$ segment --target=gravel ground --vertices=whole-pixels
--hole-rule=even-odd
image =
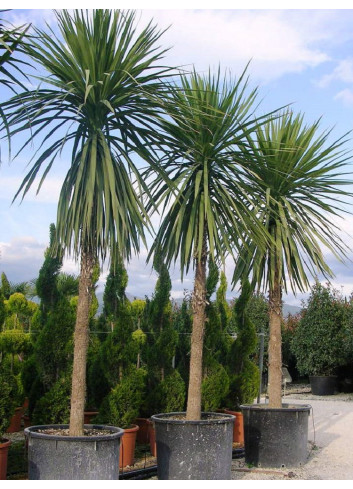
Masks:
[[[294,385],[290,394],[285,396],[285,400],[290,399],[291,403],[312,405],[312,412],[309,418],[308,449],[308,461],[303,467],[291,469],[266,469],[248,468],[243,459],[234,460],[232,464],[232,479],[251,480],[353,480],[353,394],[337,394],[333,396],[315,396],[311,394],[309,387],[301,387],[296,390]]]

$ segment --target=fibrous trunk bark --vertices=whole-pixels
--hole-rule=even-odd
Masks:
[[[86,251],[82,251],[81,258],[81,266],[79,284],[79,293],[77,309],[77,313],[74,336],[74,352],[71,399],[70,423],[69,432],[70,436],[83,436],[84,414],[86,387],[86,364],[89,335],[89,315],[92,296],[92,275],[95,263],[95,258],[93,254]]]
[[[274,284],[270,289],[269,296],[269,343],[268,350],[269,360],[268,375],[269,373],[268,385],[269,407],[276,408],[280,408],[282,405],[282,340],[281,333],[282,311],[282,295],[278,270],[276,268]]]
[[[196,268],[193,297],[192,301],[193,313],[193,321],[191,341],[190,368],[186,420],[201,420],[201,396],[203,346],[204,340],[205,318],[206,296],[206,263],[207,253],[205,241],[204,241],[201,258],[196,257]]]

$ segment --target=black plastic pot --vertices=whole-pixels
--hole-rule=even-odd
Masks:
[[[308,419],[311,407],[308,405],[283,404],[281,408],[270,408],[266,405],[262,404],[254,405],[241,405],[244,417],[245,462],[258,467],[272,467],[276,468],[287,467],[298,467],[306,462],[308,454]]]
[[[95,436],[72,437],[40,433],[39,430],[52,429],[67,429],[68,425],[31,426],[23,431],[28,439],[28,480],[119,480],[119,457],[120,441],[124,431],[120,428],[101,425],[85,425],[85,428],[91,428],[99,430],[108,430],[110,434]]]
[[[231,476],[232,446],[234,416],[221,413],[202,413],[202,419],[198,421],[185,421],[185,413],[156,414],[150,418],[155,425],[156,435],[158,476],[158,480],[229,480]]]
[[[336,387],[337,380],[337,376],[309,376],[312,394],[321,396],[330,395],[334,395]]]

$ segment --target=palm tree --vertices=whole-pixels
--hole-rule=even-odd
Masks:
[[[233,254],[233,247],[246,232],[260,244],[265,241],[264,233],[259,229],[249,204],[252,187],[242,180],[236,160],[244,161],[244,155],[239,147],[247,133],[255,129],[259,123],[252,113],[257,94],[257,88],[246,94],[248,83],[244,73],[235,83],[226,76],[222,79],[219,70],[217,75],[200,76],[195,71],[189,76],[182,75],[180,79],[181,86],[170,86],[170,96],[166,103],[167,111],[170,117],[164,124],[164,145],[160,165],[172,184],[165,182],[161,176],[156,177],[151,187],[155,201],[164,204],[164,217],[149,255],[160,255],[168,266],[174,260],[180,259],[181,276],[189,270],[191,263],[195,271],[193,298],[193,324],[191,342],[190,375],[186,417],[190,420],[201,419],[201,397],[202,361],[206,298],[206,264],[209,255],[213,261],[223,261],[228,253]]]
[[[43,85],[36,90],[14,96],[6,105],[13,135],[31,129],[31,134],[19,150],[26,149],[34,137],[41,135],[42,141],[32,160],[32,165],[15,197],[22,193],[23,198],[42,169],[44,170],[38,186],[38,191],[56,159],[68,144],[71,148],[71,164],[62,187],[58,205],[56,240],[59,248],[81,259],[78,306],[74,340],[74,356],[71,404],[70,433],[73,437],[82,434],[85,396],[89,313],[92,294],[92,273],[98,259],[104,260],[110,250],[117,248],[124,258],[129,259],[132,253],[139,251],[141,238],[145,242],[144,228],[148,223],[148,217],[141,196],[142,191],[147,189],[130,155],[133,150],[152,164],[152,145],[159,110],[155,99],[164,87],[161,80],[170,74],[170,69],[157,65],[165,52],[157,45],[162,33],[150,22],[139,34],[134,27],[136,13],[129,11],[95,10],[91,13],[77,10],[72,14],[64,10],[56,13],[62,40],[52,31],[35,30],[37,36],[27,50],[30,56],[48,75],[38,76]]]
[[[276,408],[281,407],[282,360],[281,345],[282,292],[287,292],[287,279],[293,292],[306,290],[310,286],[308,275],[316,276],[317,273],[329,278],[334,275],[326,262],[322,247],[324,247],[340,260],[346,256],[347,248],[337,232],[340,227],[333,221],[344,209],[344,198],[352,195],[341,187],[352,183],[345,178],[344,168],[349,157],[343,148],[345,136],[329,144],[330,131],[317,135],[320,120],[311,125],[304,125],[304,115],[295,116],[290,112],[285,112],[280,118],[271,121],[256,131],[256,138],[250,141],[253,151],[253,158],[257,162],[256,177],[258,181],[259,198],[264,203],[258,215],[264,227],[272,237],[266,250],[260,248],[254,240],[249,240],[240,253],[233,279],[235,283],[252,272],[254,285],[262,285],[269,291],[269,381],[268,386],[269,406]]]
[[[24,46],[26,39],[26,34],[30,26],[28,25],[24,25],[16,27],[13,26],[2,18],[0,18],[0,84],[15,92],[17,86],[25,90],[25,87],[18,77],[19,74],[25,76],[20,66],[29,64],[25,61],[17,57],[14,52],[23,52]],[[0,104],[0,121],[7,132],[8,137],[9,135],[9,131],[6,116]],[[2,15],[9,10],[0,10],[0,15]],[[2,129],[1,124],[0,129]]]

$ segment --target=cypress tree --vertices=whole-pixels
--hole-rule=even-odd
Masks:
[[[6,300],[8,300],[11,294],[11,287],[6,275],[4,272],[2,272],[1,277],[1,290],[3,295]]]
[[[170,300],[171,284],[170,276],[167,266],[156,256],[154,267],[158,274],[158,277],[153,295],[151,300],[146,302],[145,317],[147,321],[148,330],[146,346],[146,356],[148,368],[148,396],[145,407],[148,415],[172,410],[179,411],[184,408],[185,396],[185,384],[179,372],[173,368],[173,360],[175,357],[178,340],[178,335],[173,325],[172,305]]]
[[[45,260],[40,270],[36,285],[37,294],[41,300],[40,309],[41,307],[43,325],[49,312],[49,311],[53,309],[59,298],[59,295],[57,283],[58,276],[62,266],[62,256],[59,254],[54,255],[55,243],[55,235],[56,231],[54,223],[50,225],[49,233],[50,237],[49,246],[45,252]]]
[[[259,380],[259,369],[252,359],[256,350],[257,340],[256,329],[254,324],[250,319],[247,313],[247,305],[252,295],[252,291],[251,286],[248,280],[243,280],[240,295],[236,301],[233,308],[233,321],[235,325],[237,337],[233,342],[230,350],[228,364],[228,370],[230,378],[230,390],[228,398],[229,408],[236,411],[242,403],[252,403],[258,392]]]
[[[202,405],[204,411],[213,411],[221,407],[223,401],[227,395],[229,390],[229,378],[226,370],[223,365],[230,347],[230,339],[227,333],[228,320],[227,315],[226,293],[227,285],[226,278],[223,272],[221,275],[220,284],[217,290],[216,289],[220,276],[218,268],[214,260],[209,260],[208,275],[206,283],[206,298],[207,302],[206,311],[206,315],[207,319],[205,329],[205,335],[203,357]],[[216,300],[211,302],[211,297],[216,293]]]

